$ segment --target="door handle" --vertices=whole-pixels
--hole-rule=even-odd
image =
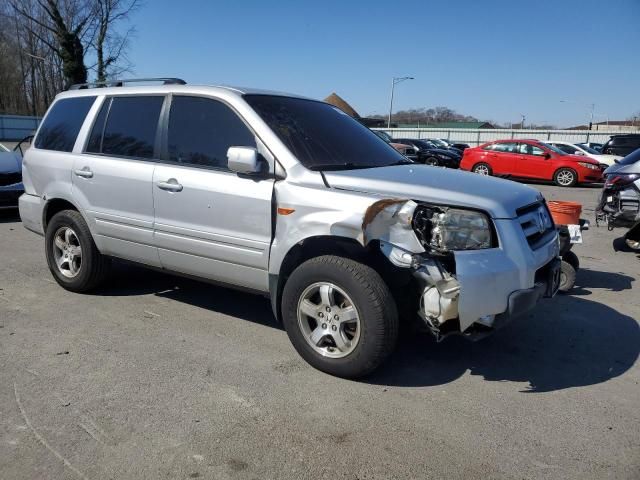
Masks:
[[[85,178],[91,178],[93,177],[93,173],[90,168],[85,166],[83,169],[78,169],[74,170],[74,174],[77,176]]]
[[[163,190],[173,192],[179,192],[183,190],[183,186],[177,182],[177,180],[173,178],[170,179],[166,181],[162,181],[157,183],[157,187]]]

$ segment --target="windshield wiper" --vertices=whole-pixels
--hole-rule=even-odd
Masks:
[[[417,163],[409,159],[405,159],[407,160],[400,160],[396,162],[390,164],[385,166],[390,166],[407,165],[413,164]]]
[[[334,164],[317,164],[306,167],[313,171],[322,170],[340,170],[361,169],[378,168],[392,166],[413,164],[416,163],[408,159],[404,159],[389,164],[381,165],[360,164],[351,162],[340,163]]]
[[[378,165],[368,165],[358,164],[351,162],[345,162],[347,163],[329,164],[317,164],[306,167],[313,171],[322,170],[340,170],[359,169],[374,168]]]

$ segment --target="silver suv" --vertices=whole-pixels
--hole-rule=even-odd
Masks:
[[[112,256],[270,296],[275,317],[282,322],[296,350],[312,366],[340,377],[359,377],[376,369],[395,347],[400,319],[415,319],[440,339],[454,333],[476,338],[490,333],[515,315],[532,308],[541,297],[555,295],[559,280],[558,236],[540,192],[510,181],[413,163],[359,123],[328,103],[285,94],[227,87],[191,86],[171,78],[158,85],[132,85],[122,81],[105,89],[86,84],[57,95],[23,161],[24,195],[18,200],[24,227],[45,236],[46,259],[56,281],[69,291],[84,292],[95,288],[105,279]]]

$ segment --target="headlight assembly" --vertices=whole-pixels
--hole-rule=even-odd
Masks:
[[[585,162],[579,162],[577,163],[583,167],[593,170],[600,170],[600,166]]]
[[[413,227],[422,244],[427,248],[443,253],[460,250],[469,250],[493,248],[495,240],[492,225],[488,216],[484,213],[472,210],[445,207],[421,206],[415,212],[413,220]]]

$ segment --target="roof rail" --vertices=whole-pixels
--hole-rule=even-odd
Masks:
[[[113,80],[99,81],[86,83],[74,84],[69,87],[69,90],[76,90],[93,88],[116,87],[121,87],[128,83],[158,82],[162,82],[162,85],[184,85],[187,83],[183,80],[178,78],[143,78],[139,79],[131,79]]]

